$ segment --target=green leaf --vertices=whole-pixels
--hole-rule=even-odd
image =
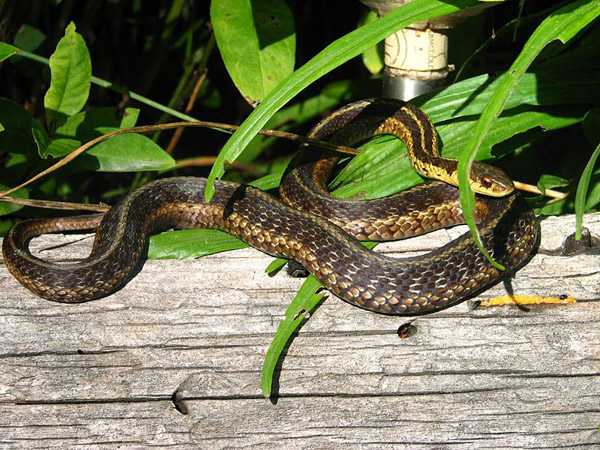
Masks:
[[[81,110],[87,101],[91,83],[91,59],[83,37],[75,32],[75,26],[72,21],[66,28],[65,35],[59,42],[55,51],[50,58],[49,62],[51,73],[51,83],[44,99],[44,105],[46,109],[47,119],[49,125],[53,124],[57,119],[75,114]]]
[[[118,128],[129,128],[135,126],[139,117],[140,112],[140,108],[126,108],[120,124]]]
[[[576,226],[576,234],[575,236],[576,240],[580,240],[582,233],[583,214],[585,214],[586,200],[593,169],[597,159],[600,154],[600,143],[595,149],[586,166],[583,171],[579,181],[576,193],[575,202]]]
[[[86,167],[97,171],[109,172],[148,171],[169,169],[175,166],[175,160],[152,140],[145,136],[138,134],[133,133],[114,136],[107,140],[99,143],[78,158]]]
[[[600,177],[596,176],[592,176],[589,184],[589,188],[586,197],[585,210],[587,211],[594,210],[598,210],[600,203]]]
[[[483,140],[476,156],[477,160],[491,159],[495,156],[502,156],[491,152],[495,145],[519,134],[538,127],[545,131],[560,129],[580,123],[583,119],[586,107],[571,107],[567,105],[559,107],[537,108],[526,111],[507,111],[495,120]],[[436,127],[444,144],[443,154],[450,157],[459,157],[476,125],[476,118],[468,117]]]
[[[37,50],[39,46],[43,43],[46,38],[45,34],[40,30],[33,26],[25,24],[20,27],[15,36],[13,42],[17,48],[30,52],[33,52]]]
[[[549,42],[559,39],[564,43],[569,40],[600,14],[600,9],[596,1],[581,0],[570,4],[552,13],[533,33],[525,45],[522,51],[512,65],[489,100],[488,105],[483,111],[465,147],[459,166],[460,198],[464,216],[481,252],[498,268],[502,267],[491,260],[484,248],[477,231],[474,216],[474,194],[469,185],[469,174],[472,163],[489,129],[504,107],[510,94],[519,80],[536,57]]]
[[[324,87],[320,94],[302,101],[295,103],[280,110],[269,119],[265,126],[268,129],[278,129],[284,131],[294,126],[305,123],[319,116],[325,111],[350,100],[353,92],[356,88],[356,85],[348,80],[344,80],[331,83]],[[248,145],[236,160],[247,163],[254,161],[262,151],[275,141],[276,138],[257,135]]]
[[[80,147],[82,143],[87,142],[104,134],[102,129],[107,127],[110,131],[117,128],[119,124],[116,114],[116,108],[112,107],[105,108],[96,108],[89,111],[83,111],[66,118],[54,131],[52,142],[40,156],[44,158],[52,157],[56,158],[65,156]]]
[[[51,157],[55,158],[59,158],[65,156],[75,150],[82,145],[80,141],[75,139],[65,138],[55,138],[57,139],[52,139],[51,143],[47,146],[46,150],[42,156],[44,158]]]
[[[541,175],[537,184],[538,189],[545,195],[547,189],[552,189],[558,187],[565,187],[569,185],[569,181],[563,178],[553,175]]]
[[[534,67],[531,73],[525,73],[518,81],[505,105],[505,109],[516,108],[526,105],[564,105],[566,101],[570,103],[589,103],[591,98],[600,97],[600,80],[597,74],[600,69],[600,45],[567,52],[563,56]],[[504,77],[504,74],[495,78],[484,75],[471,78],[411,100],[411,102],[427,112],[434,123],[454,118],[480,114],[484,110],[493,94],[498,88]]]
[[[265,272],[271,276],[275,274],[280,270],[288,263],[288,259],[284,258],[275,258],[269,265],[265,270]]]
[[[67,118],[64,122],[55,129],[54,136],[51,143],[42,157],[62,157],[77,149],[84,143],[116,129],[124,123],[130,123],[135,124],[137,108],[130,108],[133,112],[133,116],[126,119],[128,109],[121,122],[119,120],[116,115],[117,109],[113,107],[108,107],[104,108],[97,108],[87,111],[83,111]],[[98,167],[88,160],[88,167]]]
[[[600,107],[597,107],[590,110],[585,116],[583,120],[583,130],[586,137],[591,144],[594,145],[598,144],[600,141]]]
[[[361,153],[352,159],[329,185],[334,189],[333,194],[343,198],[377,198],[393,194],[419,183],[422,179],[414,170],[405,152],[405,146],[400,140],[390,136],[380,136],[359,147]],[[504,153],[497,151],[495,146],[516,135],[535,128],[541,128],[548,131],[568,127],[581,121],[585,110],[585,106],[533,108],[531,110],[507,111],[494,122],[482,144],[476,160],[489,159]],[[454,121],[448,121],[436,128],[444,145],[441,154],[448,157],[455,158],[459,156],[476,123],[475,116],[460,118]]]
[[[31,123],[32,127],[31,132],[37,147],[39,155],[45,154],[49,145],[50,145],[51,140],[46,131],[40,123],[33,119],[32,118]]]
[[[295,33],[292,13],[286,3],[282,0],[212,0],[210,13],[216,41],[227,69],[236,86],[249,103],[254,104],[263,100],[268,93],[293,71],[295,59]]]
[[[250,247],[249,245],[235,237],[219,230],[205,229],[197,230],[183,230],[168,232],[156,235],[150,237],[149,243],[148,254],[148,259],[183,259],[196,258],[220,252]]]
[[[263,366],[261,376],[261,382],[262,392],[265,397],[270,397],[272,390],[273,374],[282,352],[291,336],[319,303],[323,299],[324,295],[315,293],[322,285],[314,276],[310,275],[303,284],[292,302],[286,311],[285,318],[280,322],[274,338],[267,352]]]
[[[116,115],[117,111],[116,107],[107,107],[103,108],[95,108],[91,110],[80,112],[69,117],[56,128],[53,134],[53,138],[69,138],[76,139],[82,142],[86,142],[102,135],[105,128],[111,131],[119,127],[120,123]]]
[[[254,187],[264,190],[274,189],[278,187],[280,183],[284,171],[283,170],[278,173],[272,173],[264,176],[248,184]]]
[[[21,205],[5,202],[0,201],[0,216],[10,214],[22,209],[25,205]],[[25,188],[22,188],[13,193],[9,195],[9,197],[16,198],[29,198],[29,190]],[[7,190],[11,187],[0,184],[0,192]]]
[[[350,59],[356,56],[397,30],[415,22],[448,14],[478,3],[474,0],[457,0],[450,4],[446,2],[435,0],[416,0],[396,9],[375,22],[366,25],[342,37],[334,42],[303,66],[297,70],[280,83],[250,115],[228,141],[219,154],[215,163],[209,175],[205,193],[206,200],[210,200],[214,194],[213,181],[224,174],[224,165],[225,161],[233,162],[274,113],[303,89],[313,82]]]
[[[372,74],[378,74],[384,69],[384,48],[383,41],[381,41],[374,46],[364,51],[361,55],[363,63],[367,69]],[[359,27],[375,21],[378,19],[377,13],[370,11],[364,14],[359,23]]]
[[[12,56],[13,55],[19,52],[19,48],[13,46],[5,43],[4,42],[0,42],[0,62],[5,60]]]
[[[344,198],[377,198],[386,196],[407,188],[423,181],[422,177],[415,172],[407,156],[405,144],[398,138],[391,136],[380,136],[359,147],[361,153],[353,158],[347,165],[335,178],[330,184],[333,195]]]
[[[95,138],[103,134],[97,130],[102,127],[118,127],[119,121],[116,116],[117,109],[114,107],[106,107],[104,108],[95,108],[91,110],[80,112],[69,117],[60,125],[55,130],[54,136],[78,138],[83,141]]]
[[[4,129],[0,135],[0,151],[4,151],[10,153],[35,154],[38,149],[38,143],[34,137],[34,130],[40,140],[40,133],[45,133],[39,123],[33,119],[25,109],[20,105],[7,99],[0,98],[0,121]]]
[[[298,327],[307,319],[325,295],[317,293],[323,286],[313,275],[309,275],[303,284],[292,302],[286,311],[285,318],[280,323],[276,332],[273,340],[266,354],[261,375],[261,382],[262,392],[265,397],[270,397],[272,390],[273,374],[281,355],[289,340]],[[284,265],[288,261],[279,258],[270,264],[266,271],[270,273],[269,269]],[[365,241],[360,243],[368,249],[372,249],[378,245],[378,242]]]

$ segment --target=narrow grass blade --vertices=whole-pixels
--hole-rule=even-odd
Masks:
[[[585,212],[586,199],[593,170],[597,159],[600,154],[600,143],[594,151],[582,173],[578,185],[575,198],[576,229],[575,239],[580,241],[582,234],[583,215]]]
[[[547,44],[555,40],[565,43],[571,39],[583,28],[600,15],[600,3],[596,0],[581,0],[569,4],[551,14],[534,32],[529,39],[521,52],[508,71],[502,78],[497,88],[490,98],[477,123],[470,138],[467,142],[458,166],[460,190],[460,198],[464,216],[481,252],[490,260],[495,267],[503,269],[498,263],[494,262],[484,248],[478,233],[474,217],[474,194],[469,185],[469,175],[472,163],[488,131],[504,107],[512,91],[527,69]]]
[[[262,392],[265,397],[270,397],[272,392],[273,375],[281,355],[293,333],[309,315],[323,298],[325,294],[317,294],[316,292],[321,286],[320,282],[312,275],[307,278],[286,312],[285,319],[280,322],[274,338],[267,352],[262,370],[261,379],[261,384]]]
[[[455,0],[451,2],[434,0],[415,0],[395,10],[376,21],[366,25],[342,37],[331,44],[302,67],[294,72],[278,85],[250,115],[222,149],[209,175],[205,193],[206,201],[210,200],[214,193],[213,181],[224,174],[224,165],[226,161],[233,162],[270,118],[284,105],[297,94],[313,82],[350,59],[357,56],[390,34],[414,22],[448,14],[479,3],[473,0]]]

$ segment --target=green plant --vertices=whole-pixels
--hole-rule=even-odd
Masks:
[[[338,38],[318,44],[325,49],[294,71],[297,40],[294,15],[283,0],[253,2],[212,0],[210,14],[215,36],[208,25],[209,12],[192,1],[164,2],[160,17],[150,18],[151,32],[138,25],[147,17],[139,4],[129,13],[140,21],[121,43],[130,54],[140,47],[139,66],[144,76],[131,91],[121,86],[127,79],[108,69],[108,82],[91,75],[113,63],[109,53],[93,57],[74,24],[90,22],[100,6],[90,4],[77,14],[58,8],[57,27],[44,33],[35,25],[16,22],[9,43],[0,43],[0,75],[16,83],[5,83],[0,102],[0,189],[16,186],[90,140],[111,131],[135,125],[143,116],[146,122],[163,123],[169,116],[195,121],[194,103],[202,106],[202,113],[236,119],[251,110],[241,98],[258,105],[217,156],[212,151],[200,156],[183,136],[125,134],[106,140],[65,167],[16,192],[15,196],[89,202],[114,199],[155,176],[155,170],[165,175],[191,172],[190,165],[215,161],[209,180],[222,176],[247,181],[265,189],[275,188],[288,160],[275,139],[255,136],[260,127],[287,130],[308,123],[350,99],[376,95],[379,75],[342,76],[324,83],[319,79],[336,75],[335,68],[364,52],[398,27],[476,4],[476,0],[417,0],[376,21],[365,21],[365,25]],[[517,180],[539,185],[541,192],[560,187],[568,194],[550,204],[541,194],[530,199],[539,214],[558,214],[577,210],[579,223],[584,212],[596,210],[600,202],[600,171],[594,168],[600,137],[598,126],[600,29],[592,24],[600,13],[598,1],[582,0],[554,6],[540,13],[540,3],[532,6],[533,13],[510,21],[497,32],[497,42],[489,38],[465,61],[460,81],[414,100],[436,123],[446,156],[462,156],[462,177],[472,159],[496,160]],[[382,137],[362,146],[362,152],[332,180],[335,195],[376,197],[390,194],[422,181],[401,157],[403,145],[394,138]],[[150,238],[149,258],[191,257],[246,246],[234,238],[209,230],[171,232]],[[321,299],[315,279],[309,278],[288,310],[267,357],[263,374],[263,393],[270,396],[273,371],[287,340]],[[0,202],[1,232],[17,218],[45,213]],[[452,41],[472,46],[473,35],[456,33]],[[49,61],[43,57],[48,39],[58,43]],[[470,193],[461,186],[465,210],[469,211]],[[220,137],[210,137],[208,147],[218,148]],[[165,54],[174,56],[180,65],[166,64]],[[521,36],[522,50],[511,41],[515,33]],[[27,85],[26,94],[6,87]],[[239,55],[240,42],[249,44],[245,55]],[[483,28],[483,15],[470,26]],[[292,103],[294,98],[316,85],[314,90]],[[170,88],[154,91],[155,83],[163,83]],[[160,66],[177,73],[161,76]],[[239,163],[225,171],[224,161]],[[215,41],[224,64],[215,56]],[[118,177],[102,173],[126,172]],[[279,261],[267,269],[278,270]],[[47,66],[52,74],[48,86]],[[223,77],[225,66],[231,79]],[[319,8],[311,3],[310,12]]]

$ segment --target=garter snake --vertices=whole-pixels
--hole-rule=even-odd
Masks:
[[[452,305],[487,286],[502,275],[478,250],[471,236],[466,234],[434,251],[418,257],[396,259],[368,250],[349,235],[359,239],[382,240],[403,238],[463,222],[457,188],[444,182],[430,181],[386,198],[359,202],[334,198],[327,193],[326,180],[337,158],[333,153],[310,147],[301,150],[287,169],[280,188],[281,201],[258,189],[225,181],[215,181],[215,194],[209,203],[204,201],[206,179],[189,177],[166,178],[151,182],[133,191],[106,213],[65,219],[39,219],[20,222],[11,228],[3,241],[4,260],[11,273],[26,287],[41,297],[58,302],[75,303],[87,301],[111,294],[130,278],[140,259],[148,234],[170,228],[217,228],[237,236],[266,253],[295,259],[318,278],[325,287],[339,297],[357,306],[380,313],[410,315],[432,312]],[[310,137],[327,140],[336,144],[353,145],[367,137],[379,134],[394,134],[404,141],[413,164],[424,175],[455,183],[457,162],[439,156],[435,130],[427,116],[416,107],[396,100],[372,99],[352,103],[331,114],[311,131]],[[477,195],[476,217],[485,247],[497,261],[509,268],[519,265],[531,251],[538,231],[535,216],[516,192],[510,179],[500,170],[477,162],[470,173],[473,189],[493,196]],[[76,263],[58,264],[42,260],[28,253],[28,242],[31,237],[53,231],[91,229],[96,228],[96,236],[90,256]]]

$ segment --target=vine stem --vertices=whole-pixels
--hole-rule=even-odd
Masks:
[[[237,130],[240,126],[215,122],[203,121],[195,121],[193,122],[178,122],[156,125],[141,126],[119,129],[96,138],[86,143],[66,156],[50,167],[32,177],[23,183],[6,191],[0,192],[0,197],[4,197],[26,186],[48,174],[66,165],[80,155],[96,144],[117,135],[131,133],[145,133],[176,128],[199,127],[205,127],[233,131]],[[282,138],[297,142],[316,146],[335,151],[355,155],[360,152],[353,148],[334,145],[327,142],[311,139],[292,133],[275,130],[262,129],[259,133],[263,135]]]

